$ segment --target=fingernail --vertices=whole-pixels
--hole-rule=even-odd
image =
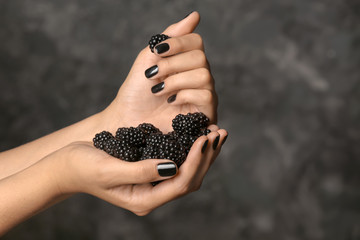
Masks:
[[[187,18],[190,14],[194,12],[195,11],[192,11],[186,15],[183,19]]]
[[[167,43],[162,43],[158,45],[155,47],[155,49],[157,53],[157,54],[161,54],[169,50],[169,44]]]
[[[228,135],[226,135],[223,140],[222,142],[222,146],[224,144],[227,139]]]
[[[161,163],[157,165],[157,169],[160,176],[164,177],[173,176],[176,174],[176,167],[175,163],[167,162],[169,163]]]
[[[168,104],[169,103],[171,103],[175,101],[176,99],[176,94],[175,94],[171,96],[167,99]]]
[[[205,152],[208,142],[208,141],[207,139],[204,143],[202,148],[201,151],[203,154]]]
[[[166,83],[162,82],[160,83],[159,83],[155,85],[151,88],[152,93],[157,93],[164,89],[165,84]]]
[[[213,143],[213,149],[214,151],[217,147],[219,142],[220,136],[219,134],[215,139]]]
[[[151,78],[152,77],[158,73],[158,67],[159,66],[155,65],[149,68],[145,71],[145,75],[147,78]]]

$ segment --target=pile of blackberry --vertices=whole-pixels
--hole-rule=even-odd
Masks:
[[[154,47],[161,42],[166,40],[171,37],[164,34],[157,34],[153,36],[152,36],[148,43],[149,45],[149,49],[150,47],[151,52],[154,52]]]
[[[143,123],[136,127],[124,128],[126,127],[119,128],[114,137],[109,131],[104,131],[97,133],[93,139],[93,143],[96,148],[100,149],[117,158],[132,162],[147,159],[168,159],[174,161],[179,168],[185,160],[187,155],[189,152],[191,147],[198,137],[205,135],[211,132],[207,128],[209,120],[203,113],[198,112],[196,113],[189,113],[185,115],[181,114],[177,115],[172,121],[172,126],[174,130],[166,134],[164,134],[156,127],[149,123]]]

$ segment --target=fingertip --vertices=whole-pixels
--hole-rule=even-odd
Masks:
[[[174,37],[179,36],[193,32],[199,23],[200,19],[200,15],[197,11],[193,11],[187,16],[178,22],[171,25],[162,33],[165,34],[171,37]]]
[[[188,15],[183,18],[185,19],[192,18],[198,21],[199,23],[201,19],[199,12],[195,10],[194,10],[192,11],[188,14]]]
[[[221,145],[220,143],[221,147],[226,141],[228,137],[228,133],[227,130],[223,129],[222,129],[218,130],[218,131],[221,136],[221,141],[220,139]]]
[[[208,134],[209,141],[211,145],[211,147],[213,150],[217,150],[216,149],[219,143],[220,139],[220,134],[216,131],[214,131]]]
[[[213,132],[214,131],[218,131],[219,129],[219,127],[217,125],[213,124],[212,124],[208,126],[208,129],[212,131]]]

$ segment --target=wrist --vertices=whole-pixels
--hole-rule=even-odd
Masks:
[[[51,206],[60,201],[68,197],[69,195],[62,194],[59,190],[57,184],[59,183],[55,180],[54,176],[57,170],[56,166],[50,161],[46,157],[26,169],[0,181],[0,192],[7,198],[0,198],[0,235],[19,223]]]
[[[67,183],[67,178],[64,174],[64,172],[69,171],[65,168],[63,157],[59,150],[50,154],[41,160],[37,164],[33,165],[41,170],[40,171],[44,173],[42,178],[47,182],[45,188],[49,194],[49,198],[56,200],[57,199],[62,199],[67,197],[71,195],[70,191],[65,191]]]
[[[116,102],[116,98],[108,107],[98,114],[99,123],[101,127],[102,127],[100,131],[105,130],[115,134],[116,130],[120,127],[126,126],[127,125],[123,122],[123,118],[118,108],[118,104]]]

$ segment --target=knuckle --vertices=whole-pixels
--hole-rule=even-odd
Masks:
[[[212,95],[211,91],[207,90],[205,91],[204,92],[203,97],[203,101],[206,103],[212,103],[213,101],[213,93]]]
[[[150,213],[153,209],[152,209],[147,205],[144,203],[139,203],[141,204],[137,204],[131,207],[129,210],[138,216],[144,216]]]
[[[183,38],[175,38],[171,40],[175,42],[173,44],[177,46],[179,52],[180,50],[180,52],[184,51],[186,43]]]
[[[191,192],[191,190],[188,184],[183,184],[178,187],[178,192],[180,196],[182,196],[190,192]]]
[[[151,211],[152,210],[147,210],[143,211],[134,211],[132,212],[138,216],[144,216],[148,215]]]
[[[203,39],[200,34],[196,33],[192,33],[196,41],[198,42],[199,46],[203,46]]]
[[[197,62],[200,64],[198,65],[205,66],[207,65],[207,61],[205,53],[201,50],[194,50],[194,56],[196,60],[197,58]]]
[[[204,85],[207,84],[209,84],[211,80],[211,76],[210,71],[206,68],[200,68],[199,71],[199,78]]]
[[[169,71],[171,72],[172,67],[171,62],[168,58],[164,58],[158,62],[158,64],[160,71],[165,72],[169,72]]]
[[[180,103],[185,104],[189,102],[191,97],[191,94],[187,91],[179,91],[177,94],[176,100],[178,103],[182,102]]]

